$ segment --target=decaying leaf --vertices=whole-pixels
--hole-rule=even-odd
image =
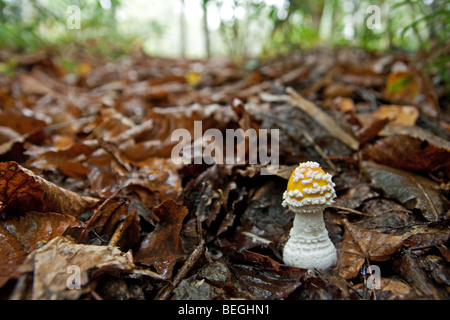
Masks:
[[[88,172],[88,167],[82,162],[95,151],[97,147],[91,143],[75,143],[66,147],[58,149],[40,148],[30,148],[26,154],[34,156],[31,160],[27,162],[27,167],[28,167],[34,170],[44,170],[57,169],[63,174],[70,177],[85,177]]]
[[[342,248],[339,255],[338,267],[339,271],[339,275],[347,279],[351,279],[356,277],[365,261],[366,258],[375,261],[383,261],[387,260],[403,245],[404,239],[400,236],[395,236],[361,228],[346,221],[345,222],[345,230]]]
[[[10,278],[18,275],[16,270],[20,265],[26,257],[27,253],[24,249],[20,243],[1,223],[0,226],[0,259],[2,262],[0,265],[0,287],[2,287]]]
[[[450,143],[445,141],[446,147],[438,146],[423,138],[409,136],[407,135],[399,134],[385,137],[371,145],[365,148],[364,152],[368,155],[369,158],[379,163],[402,169],[414,171],[433,171],[437,169],[450,166]]]
[[[436,183],[426,178],[405,171],[374,163],[370,161],[363,161],[361,165],[361,169],[367,176],[371,182],[372,187],[382,192],[385,197],[399,201],[408,209],[420,209],[424,217],[430,221],[436,221],[445,214],[445,211],[448,206],[448,201],[442,196]]]
[[[173,268],[178,259],[184,256],[180,235],[183,220],[189,211],[184,206],[176,204],[173,200],[168,200],[153,209],[156,216],[159,216],[159,221],[154,231],[147,235],[141,244],[140,248],[135,255],[136,261],[148,266],[154,266],[159,274],[166,278],[170,278],[172,273]]]
[[[416,107],[412,106],[387,105],[386,105],[381,105],[373,114],[376,118],[381,119],[385,119],[389,120],[390,124],[395,125],[407,126],[411,126],[415,125],[417,120],[419,116],[419,112]]]
[[[93,279],[105,272],[131,272],[135,267],[130,253],[123,253],[118,248],[107,246],[101,246],[77,244],[62,236],[58,236],[46,244],[29,255],[20,268],[20,273],[33,272],[33,285],[31,299],[35,300],[40,299],[46,300],[53,299],[77,299],[84,294],[90,291],[90,286],[94,284]]]
[[[0,265],[0,288],[10,278],[17,275],[17,269],[28,254],[36,249],[41,245],[57,236],[61,235],[65,232],[67,228],[81,226],[81,222],[72,216],[53,213],[28,212],[25,216],[11,218],[0,222],[0,259],[2,262]]]
[[[13,161],[0,163],[0,212],[7,209],[11,211],[24,212],[31,211],[54,212],[71,215],[76,217],[85,212],[97,204],[98,199],[89,197],[81,196],[69,190],[61,188],[54,184],[42,178]]]
[[[412,286],[418,292],[417,296],[422,298],[435,299],[444,299],[444,296],[440,293],[427,276],[424,271],[418,258],[414,257],[410,251],[404,251],[396,261],[395,259],[393,266],[393,270],[398,274]]]

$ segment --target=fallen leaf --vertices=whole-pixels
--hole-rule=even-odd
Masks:
[[[26,257],[27,253],[24,249],[20,243],[1,223],[0,226],[0,259],[2,262],[0,265],[0,288],[12,277],[19,275],[19,274],[16,270],[20,265]]]
[[[434,171],[440,168],[444,168],[450,166],[450,147],[444,148],[433,144],[426,139],[413,137],[407,135],[399,134],[382,138],[364,149],[364,153],[371,159],[379,163],[402,169],[414,171]]]
[[[383,261],[387,260],[402,246],[404,241],[402,236],[395,236],[361,228],[345,220],[345,232],[342,247],[339,253],[339,259],[338,263],[339,275],[347,279],[351,279],[356,277],[365,261],[366,258],[375,261]]]
[[[394,261],[393,266],[393,270],[405,280],[417,291],[417,297],[423,298],[437,300],[445,299],[436,287],[427,276],[421,266],[420,262],[416,256],[415,258],[411,252],[406,250],[400,254],[399,258]]]
[[[449,204],[440,192],[439,187],[436,183],[424,177],[420,176],[401,170],[392,168],[369,161],[363,161],[361,164],[361,169],[371,182],[371,186],[382,193],[387,198],[394,199],[400,202],[408,209],[420,209],[424,217],[429,221],[435,221],[444,215],[445,211]]]
[[[69,190],[61,188],[54,184],[42,178],[13,161],[0,163],[0,212],[7,209],[11,211],[18,212],[36,211],[45,212],[54,212],[71,215],[76,217],[85,212],[97,204],[98,199],[89,197],[81,196]]]
[[[405,240],[405,245],[409,246],[411,249],[424,248],[428,248],[434,246],[439,246],[445,244],[449,238],[450,234],[450,230],[434,230],[423,226],[419,226],[416,228],[411,228],[413,229],[403,236],[408,236]]]
[[[75,143],[68,146],[57,150],[53,148],[38,148],[40,147],[29,148],[26,153],[26,154],[32,157],[26,162],[26,166],[34,170],[47,170],[56,169],[63,174],[70,177],[86,177],[88,170],[87,166],[82,162],[98,148],[87,143]]]
[[[419,116],[419,112],[416,107],[412,106],[387,105],[381,105],[373,114],[376,118],[381,119],[388,119],[391,124],[396,125],[407,126],[411,126],[415,125],[417,120]]]
[[[117,248],[108,246],[101,246],[77,244],[62,236],[58,236],[46,244],[29,255],[19,269],[21,273],[33,272],[33,284],[31,298],[33,300],[48,300],[77,299],[92,289],[91,286],[95,284],[94,279],[103,273],[108,272],[131,272],[135,267],[130,253],[124,253]],[[79,288],[71,288],[71,285],[75,285],[78,279]]]
[[[178,260],[184,256],[180,234],[183,220],[189,211],[182,205],[176,204],[173,200],[168,200],[153,209],[155,215],[159,217],[159,221],[154,230],[149,234],[145,238],[141,243],[140,249],[136,252],[135,257],[136,261],[148,266],[154,266],[159,274],[168,280],[171,276],[173,267]]]
[[[230,264],[230,269],[240,284],[235,286],[242,288],[241,293],[249,299],[281,299],[286,298],[297,288],[302,285],[302,278],[307,272],[307,270],[279,264],[269,257],[253,252],[245,250],[243,253],[233,252],[231,257],[235,263]]]
[[[430,117],[434,118],[438,117],[440,111],[437,96],[431,83],[427,76],[423,73],[411,66],[407,66],[400,62],[394,64],[391,72],[387,77],[385,90],[383,92],[386,99],[394,103],[406,105],[415,105],[424,114]]]
[[[38,248],[41,245],[57,236],[61,235],[70,227],[77,227],[82,225],[80,221],[71,216],[54,213],[49,213],[29,212],[24,216],[16,217],[0,222],[0,258],[2,262],[0,265],[0,288],[10,278],[18,274],[16,270],[24,260],[26,255]]]

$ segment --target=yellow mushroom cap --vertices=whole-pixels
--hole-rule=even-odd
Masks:
[[[288,182],[287,189],[283,195],[283,206],[289,206],[291,210],[300,210],[304,207],[315,206],[320,206],[320,207],[332,204],[333,200],[336,196],[334,188],[335,185],[332,181],[332,176],[324,171],[317,162],[309,161],[300,164],[293,172]]]

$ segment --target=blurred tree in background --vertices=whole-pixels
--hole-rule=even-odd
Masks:
[[[131,2],[118,0],[0,0],[0,47],[11,48],[18,52],[36,50],[47,45],[63,45],[66,49],[89,43],[85,49],[118,58],[127,53],[133,45],[151,41],[158,44],[168,39],[167,28],[176,25],[178,48],[173,50],[176,54],[185,55],[187,46],[197,37],[204,39],[203,51],[205,56],[226,54],[240,60],[255,56],[285,53],[295,50],[309,49],[318,45],[333,48],[344,46],[353,46],[375,51],[398,50],[418,53],[424,65],[436,71],[440,71],[446,80],[450,80],[448,72],[449,56],[450,0],[407,0],[403,1],[389,0],[366,1],[348,0],[320,0],[314,1],[292,0],[198,0],[197,6],[202,10],[200,34],[187,39],[187,31],[190,27],[188,10],[195,1],[177,0],[181,12],[174,11],[172,17],[149,18],[145,23],[120,19],[119,11]],[[82,13],[82,29],[70,33],[66,25],[67,8],[72,5],[78,6]],[[211,21],[210,12],[217,12],[216,21]],[[210,27],[214,22],[218,27],[216,31]],[[372,5],[380,12],[368,10]],[[159,54],[154,49],[150,54]]]

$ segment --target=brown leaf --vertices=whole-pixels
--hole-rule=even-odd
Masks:
[[[434,118],[438,117],[440,111],[437,96],[431,83],[427,76],[418,70],[410,66],[407,67],[403,65],[397,64],[397,67],[394,63],[394,66],[386,81],[386,87],[383,93],[386,99],[394,103],[409,105],[414,105],[418,107],[422,113],[430,117]]]
[[[242,287],[242,294],[250,299],[279,299],[286,298],[297,288],[302,285],[302,277],[307,274],[307,270],[284,265],[278,263],[269,257],[264,255],[245,250],[240,253],[236,251],[232,252],[231,256],[234,261],[229,266],[234,275],[237,279],[239,284],[237,287]]]
[[[419,297],[424,298],[439,300],[440,299],[445,299],[442,294],[437,288],[435,284],[433,284],[421,266],[420,259],[415,257],[411,252],[406,250],[393,262],[393,270],[398,274],[405,280],[413,287],[414,287]]]
[[[0,212],[7,210],[21,212],[33,211],[48,212],[54,212],[71,215],[76,217],[88,210],[97,204],[98,200],[94,198],[81,196],[69,190],[61,188],[54,184],[36,175],[31,171],[19,165],[13,161],[0,163]]]
[[[56,169],[66,176],[73,177],[84,177],[88,174],[88,169],[82,160],[91,155],[97,148],[86,143],[75,143],[71,145],[57,150],[53,149],[33,148],[27,149],[29,150],[25,153],[33,157],[27,162],[27,167],[28,167],[34,170],[45,170]]]
[[[33,283],[31,299],[35,300],[40,299],[44,300],[53,299],[77,299],[82,295],[90,291],[90,285],[96,284],[92,279],[107,271],[114,271],[131,272],[135,267],[132,261],[132,257],[130,253],[123,253],[117,248],[106,246],[98,246],[92,245],[76,244],[62,236],[58,236],[42,247],[36,250],[28,256],[19,271],[23,273],[33,271]],[[75,275],[79,275],[80,288],[69,289],[68,283],[72,284],[76,280]],[[73,281],[70,276],[74,276]]]
[[[437,246],[445,244],[449,238],[450,234],[450,230],[438,230],[428,229],[427,227],[419,226],[418,228],[414,228],[407,234],[411,234],[405,240],[405,244],[411,248],[427,248],[433,246]]]
[[[82,227],[83,224],[79,220],[72,216],[49,212],[45,213],[35,212],[28,212],[25,216],[15,217],[4,222],[4,226],[21,244],[24,249],[29,253],[37,249],[39,245],[49,241],[55,237],[62,234],[70,227]]]
[[[0,258],[2,262],[0,265],[0,287],[11,277],[17,276],[16,269],[22,262],[27,254],[37,249],[39,245],[51,240],[51,239],[64,233],[68,227],[76,227],[82,225],[80,221],[71,216],[54,213],[50,213],[29,212],[25,216],[12,218],[0,223]]]
[[[141,263],[150,266],[154,266],[160,275],[167,279],[171,277],[172,271],[175,264],[184,254],[181,241],[180,233],[183,220],[189,211],[183,205],[179,205],[170,199],[158,206],[154,208],[154,212],[160,219],[154,231],[147,235],[141,244],[141,247],[135,255],[135,259]]]
[[[450,147],[446,148],[432,144],[431,142],[425,139],[401,134],[385,137],[364,149],[365,154],[371,159],[379,163],[402,169],[414,171],[433,171],[440,168],[450,166]]]
[[[44,128],[47,124],[45,121],[37,119],[35,117],[23,114],[21,112],[14,109],[6,109],[2,114],[0,118],[0,126],[8,127],[22,135],[27,135],[27,140],[36,143],[41,141],[45,138]]]
[[[397,200],[403,204],[406,208],[411,209],[417,208],[421,210],[423,215],[427,220],[432,221],[438,220],[440,216],[444,214],[449,204],[447,200],[440,194],[437,184],[430,180],[424,177],[415,175],[411,173],[397,169],[392,168],[369,161],[363,161],[361,165],[361,169],[371,181],[371,186],[382,192],[385,197]]]
[[[378,261],[384,261],[389,259],[403,244],[403,237],[385,234],[370,230],[364,229],[345,221],[345,230],[342,248],[340,251],[338,265],[339,271],[339,275],[347,279],[350,279],[356,277],[362,265],[364,264],[366,257],[371,260]]]
[[[0,223],[0,260],[2,261],[0,265],[0,287],[2,287],[10,278],[19,275],[16,271],[17,267],[21,264],[26,257],[27,253],[16,238]]]
[[[391,124],[405,126],[414,126],[419,116],[419,112],[416,107],[412,106],[387,105],[386,105],[381,105],[373,114],[376,118],[381,119],[387,119]]]

